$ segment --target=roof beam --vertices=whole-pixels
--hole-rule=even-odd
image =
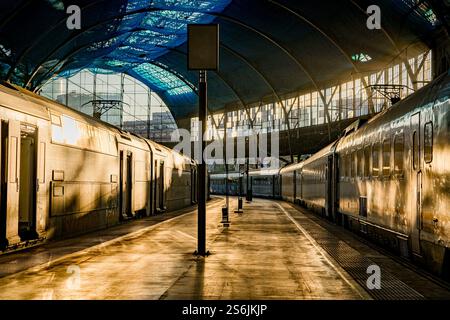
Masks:
[[[221,46],[227,51],[233,55],[237,57],[248,65],[254,72],[258,74],[272,91],[274,95],[280,104],[284,112],[285,118],[287,122],[288,134],[288,143],[290,154],[291,159],[291,163],[293,163],[293,156],[291,144],[291,132],[290,125],[288,119],[288,115],[285,108],[282,100],[274,88],[274,87],[266,77],[247,59],[239,53],[228,47],[224,45]]]
[[[39,34],[39,36],[35,38],[33,42],[29,44],[25,50],[19,55],[14,63],[10,67],[7,74],[6,78],[7,82],[11,77],[13,73],[16,68],[22,61],[27,54],[34,48],[47,36],[54,30],[62,24],[66,22],[67,18],[65,15],[63,18],[59,20],[54,24],[45,32]],[[98,0],[89,3],[86,5],[80,8],[83,11],[89,8],[98,4],[107,1],[105,0]],[[10,21],[5,21],[0,25],[0,29],[1,29]],[[28,3],[29,3],[35,0],[29,0]]]

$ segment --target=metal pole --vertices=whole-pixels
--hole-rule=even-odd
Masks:
[[[223,138],[224,144],[223,142],[224,147],[225,161],[224,161],[226,177],[225,181],[226,183],[226,207],[228,210],[229,206],[229,184],[228,180],[229,176],[228,174],[227,155],[226,143],[227,139],[227,129],[228,115],[226,110],[225,109],[224,122],[224,134]]]
[[[151,122],[151,113],[152,97],[152,93],[151,89],[149,89],[148,94],[148,98],[147,119],[147,138],[150,139],[151,130],[150,126]]]
[[[123,106],[124,88],[124,82],[125,74],[121,74],[121,99],[122,103],[121,104],[121,108],[119,110],[119,114],[120,128],[123,129]],[[135,110],[134,111],[135,113]]]
[[[246,177],[247,175],[246,184],[246,201],[252,201],[249,188],[250,177],[249,176],[249,153],[250,141],[249,137],[246,137],[246,143],[247,141],[246,148]]]
[[[207,255],[206,248],[206,183],[207,169],[205,161],[203,158],[203,154],[206,145],[204,139],[206,131],[207,111],[207,72],[202,69],[199,73],[199,124],[200,128],[199,133],[199,142],[201,149],[200,162],[198,166],[199,186],[198,213],[198,243],[197,254],[203,256]]]
[[[223,139],[224,153],[225,177],[226,199],[226,204],[225,208],[222,208],[222,223],[224,227],[228,227],[229,225],[229,182],[228,180],[229,176],[227,160],[227,155],[228,157],[226,145],[227,137],[227,129],[228,115],[226,110],[225,108],[224,121],[224,134]]]

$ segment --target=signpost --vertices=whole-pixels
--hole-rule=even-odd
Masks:
[[[198,245],[196,254],[202,256],[206,256],[210,253],[206,249],[206,218],[207,178],[207,166],[203,158],[203,154],[206,145],[204,139],[206,131],[207,117],[207,70],[218,70],[219,60],[219,26],[216,24],[192,24],[188,26],[188,70],[199,70],[199,84],[198,88],[199,102],[199,144],[201,147],[201,159],[199,159],[198,172],[198,188],[199,192],[198,199]]]

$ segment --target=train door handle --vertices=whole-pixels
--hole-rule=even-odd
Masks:
[[[16,182],[15,180],[16,184],[16,191],[19,192],[20,191],[19,184],[19,180],[17,176],[16,178]]]

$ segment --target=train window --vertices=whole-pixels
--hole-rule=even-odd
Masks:
[[[364,175],[364,171],[363,173],[364,167],[364,162],[363,149],[359,149],[357,152],[357,173],[358,177],[362,178]]]
[[[370,175],[370,146],[365,146],[364,151],[364,175],[367,179]]]
[[[391,146],[390,139],[388,138],[383,141],[383,165],[382,169],[383,173],[383,176],[389,176],[390,172],[390,166],[391,150]]]
[[[355,177],[355,172],[356,156],[356,152],[352,152],[350,156],[350,177]]]
[[[344,177],[349,177],[350,173],[349,168],[349,156],[347,153],[344,157],[343,161],[344,171]]]
[[[432,162],[433,140],[433,131],[432,122],[429,122],[425,124],[424,131],[424,160],[427,164],[428,163]]]
[[[404,134],[402,133],[400,134],[395,136],[394,141],[394,171],[396,175],[400,175],[403,173],[404,149]]]
[[[379,176],[379,152],[380,146],[379,148],[379,143],[375,143],[372,147],[372,176],[377,177]]]
[[[352,154],[350,153],[347,154],[346,163],[346,167],[347,177],[350,178],[352,173],[351,167],[352,159]]]
[[[340,164],[341,170],[340,168],[341,175],[341,179],[345,178],[347,174],[346,171],[347,167],[346,169],[346,157],[347,159],[346,155],[343,155],[339,162]]]
[[[412,136],[413,142],[412,140],[413,146],[412,150],[413,154],[412,160],[413,162],[413,169],[416,170],[418,166],[419,158],[419,143],[418,138],[417,131],[414,131],[413,134],[413,138]]]
[[[51,120],[52,124],[59,126],[61,126],[61,120],[60,116],[53,114],[51,114]]]

